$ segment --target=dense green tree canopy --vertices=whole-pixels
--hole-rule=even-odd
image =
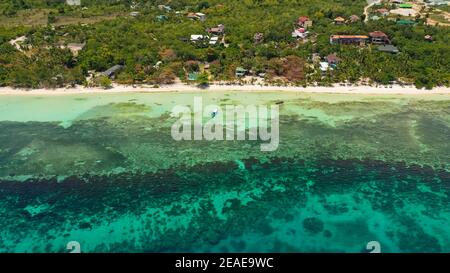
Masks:
[[[386,84],[396,81],[416,84],[419,88],[450,84],[450,28],[427,26],[419,19],[414,26],[397,25],[395,21],[384,20],[333,25],[333,20],[337,15],[346,18],[354,14],[362,17],[363,9],[366,4],[364,0],[234,0],[230,1],[202,0],[173,0],[169,3],[165,1],[81,0],[82,7],[67,7],[63,1],[13,0],[0,0],[0,11],[4,14],[17,12],[23,9],[45,9],[53,13],[47,25],[0,27],[0,85],[23,87],[58,86],[83,83],[89,71],[103,71],[116,64],[126,67],[116,76],[116,81],[124,83],[171,83],[175,77],[184,79],[193,61],[203,70],[204,64],[208,63],[211,80],[234,80],[236,67],[243,67],[254,74],[265,73],[268,80],[282,78],[291,83],[304,85],[319,82],[326,85],[335,82],[355,82],[365,79],[375,83]],[[375,46],[329,45],[330,34],[366,34],[379,29],[387,34],[394,45],[400,49],[400,53],[396,55],[377,51]],[[188,42],[191,34],[207,34],[205,29],[220,24],[225,24],[225,45],[220,43],[213,46]],[[123,12],[113,19],[86,24],[57,24],[69,16],[86,16],[112,12],[105,7]],[[313,21],[309,38],[302,43],[290,36],[297,18],[307,14]],[[314,66],[311,57],[314,52],[322,58],[334,52],[341,60],[332,72],[324,74]],[[64,46],[70,43],[85,43],[85,47],[75,56]],[[22,50],[16,49],[9,41],[22,35],[27,37]],[[189,12],[201,12],[207,15],[206,21],[191,20],[185,15]],[[264,41],[256,44],[254,38],[255,33],[263,33]],[[160,4],[171,5],[172,12],[158,9]],[[156,20],[157,15],[167,15],[167,20]],[[432,42],[424,40],[425,34],[434,37]],[[128,15],[133,11],[139,11],[137,18]]]

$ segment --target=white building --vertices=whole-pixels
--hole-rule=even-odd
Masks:
[[[66,4],[72,6],[77,6],[81,5],[81,0],[66,0]]]
[[[295,29],[292,33],[292,37],[294,38],[303,39],[307,37],[309,33],[308,31],[307,31],[303,28],[298,28],[300,29]]]
[[[320,62],[320,70],[323,72],[325,72],[329,70],[333,70],[333,68],[331,68],[327,62]]]
[[[192,43],[193,42],[198,42],[203,41],[206,37],[203,35],[191,35],[190,39]]]
[[[209,42],[210,45],[216,45],[218,41],[219,37],[218,36],[215,36],[211,37],[211,38]]]
[[[206,14],[198,12],[196,13],[195,14],[201,22],[204,22],[206,19]]]

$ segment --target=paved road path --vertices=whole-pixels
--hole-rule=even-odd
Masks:
[[[378,4],[382,1],[380,0],[367,0],[368,5],[364,8],[364,13],[365,17],[364,22],[368,22],[369,18],[369,8],[376,4]]]

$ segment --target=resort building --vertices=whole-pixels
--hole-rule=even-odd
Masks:
[[[208,28],[206,31],[211,34],[218,35],[222,35],[224,34],[224,30],[225,28],[223,24],[219,24],[221,25],[216,26],[218,27]]]
[[[237,67],[235,73],[236,77],[242,77],[246,75],[247,71],[247,70],[241,67]]]
[[[194,13],[190,12],[192,13],[188,13],[187,17],[192,20],[201,20],[199,21],[204,22],[206,19],[206,14],[197,12],[198,13]]]
[[[117,73],[125,67],[122,65],[114,65],[114,66],[103,72],[101,74],[109,78],[114,78]]]
[[[369,38],[368,36],[362,35],[331,35],[330,38],[330,44],[346,44],[365,45]]]
[[[312,27],[313,23],[311,19],[307,16],[300,16],[297,21],[297,25],[300,27],[302,27],[306,29],[306,28],[311,27]]]
[[[378,44],[390,44],[390,41],[388,37],[384,32],[378,31],[373,31],[375,32],[370,32],[369,35],[371,43]]]
[[[297,28],[299,29],[295,29],[292,33],[292,37],[295,38],[299,39],[303,39],[307,37],[309,33],[305,28]]]
[[[188,81],[197,81],[199,74],[198,72],[192,72],[188,74]]]
[[[218,36],[214,36],[210,38],[209,45],[216,45],[218,41],[219,37]]]
[[[342,17],[337,17],[334,19],[334,23],[337,25],[341,25],[345,23],[345,19]]]
[[[67,47],[71,52],[74,56],[78,56],[78,52],[82,50],[85,46],[87,44],[83,43],[69,43],[68,42]]]
[[[333,68],[331,68],[327,62],[320,62],[320,64],[319,64],[321,72],[325,72],[329,70],[333,70]]]
[[[207,37],[207,36],[202,35],[198,35],[194,34],[190,36],[190,41],[195,43],[204,41]]]
[[[206,20],[206,14],[198,12],[196,13],[195,14],[200,21],[203,22]]]

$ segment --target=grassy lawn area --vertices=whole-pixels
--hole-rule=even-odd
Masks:
[[[98,22],[107,20],[111,20],[123,15],[125,14],[121,13],[116,12],[116,13],[102,15],[89,17],[85,18],[80,17],[68,16],[61,16],[57,17],[57,22],[53,24],[55,25],[65,25],[82,23],[83,24],[90,24]]]
[[[35,25],[42,25],[47,23],[47,16],[50,10],[40,9],[33,10],[22,10],[18,11],[17,15],[13,16],[8,16],[0,15],[0,26],[10,27],[22,25],[26,26]]]
[[[28,26],[42,25],[46,25],[47,23],[48,14],[51,12],[55,12],[57,20],[53,25],[65,25],[82,23],[83,24],[90,24],[106,20],[111,20],[121,16],[125,15],[124,12],[112,11],[106,11],[101,13],[82,15],[82,13],[77,13],[67,14],[61,15],[57,14],[57,10],[45,9],[35,9],[33,10],[24,10],[18,11],[17,15],[9,17],[2,15],[0,17],[0,27]]]
[[[433,7],[433,8],[448,12],[450,12],[450,5],[441,5],[437,6]]]
[[[430,14],[429,18],[440,23],[447,24],[449,24],[450,22],[450,20],[444,17],[445,16],[441,13],[433,13],[435,14]]]

